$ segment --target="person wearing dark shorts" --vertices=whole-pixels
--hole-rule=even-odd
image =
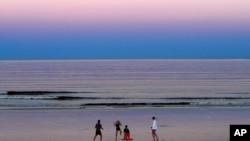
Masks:
[[[118,119],[115,123],[114,121],[114,125],[116,128],[116,135],[115,133],[116,137],[115,140],[117,140],[117,135],[119,131],[121,136],[122,132],[122,131],[120,127],[121,126],[123,125],[121,123]]]
[[[95,141],[97,135],[101,136],[100,137],[100,141],[102,141],[102,135],[101,128],[103,131],[102,124],[101,125],[100,121],[99,119],[95,126],[96,130],[96,131],[93,141]]]

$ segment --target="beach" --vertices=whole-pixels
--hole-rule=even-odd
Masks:
[[[250,104],[249,100],[250,88],[250,61],[233,59],[232,60],[200,59],[183,59],[171,60],[167,59],[157,60],[117,60],[110,60],[38,60],[16,61],[0,61],[0,136],[0,141],[92,141],[95,133],[95,123],[100,119],[103,126],[103,141],[114,141],[115,137],[115,130],[114,121],[119,120],[123,123],[122,130],[126,124],[130,130],[132,138],[136,141],[152,141],[151,130],[152,116],[156,116],[158,124],[158,128],[157,133],[159,137],[159,141],[229,141],[229,126],[232,124],[250,124]],[[117,137],[120,140],[122,136]],[[98,137],[95,141],[99,141]]]
[[[106,109],[56,109],[44,110],[40,109],[8,110],[1,110],[0,115],[0,121],[1,125],[0,132],[0,140],[3,141],[78,141],[92,141],[94,136],[95,130],[94,126],[99,118],[104,128],[103,133],[103,141],[114,141],[115,137],[115,129],[113,122],[118,119],[123,123],[122,130],[127,124],[131,133],[131,137],[136,141],[152,141],[150,125],[152,121],[151,117],[156,115],[158,126],[157,133],[159,137],[159,141],[229,141],[229,124],[249,124],[250,122],[249,115],[250,117],[250,112],[249,108],[200,108],[128,108]],[[118,139],[123,138],[120,135]],[[99,137],[95,140],[98,141]]]

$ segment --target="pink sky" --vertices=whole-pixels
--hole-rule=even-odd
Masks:
[[[126,23],[130,24],[139,23],[154,23],[177,22],[212,22],[236,22],[243,23],[250,22],[250,0],[176,0],[0,0],[0,20],[3,21],[13,22],[40,21],[44,21],[50,24],[57,23],[57,22],[82,23],[88,22],[93,24],[106,23]]]
[[[38,58],[64,58],[86,57],[94,58],[111,57],[126,58],[142,56],[142,58],[181,57],[186,58],[193,57],[195,52],[197,58],[208,57],[245,57],[249,58],[249,51],[250,17],[250,0],[0,0],[0,58]],[[58,52],[58,48],[61,48],[61,54],[55,57],[53,52]],[[18,53],[19,48],[25,49]],[[35,48],[40,48],[43,50],[35,50]],[[70,47],[74,47],[72,51]]]

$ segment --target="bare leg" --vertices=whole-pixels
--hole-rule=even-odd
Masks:
[[[93,139],[93,141],[95,141],[96,137],[96,134]]]
[[[102,141],[102,135],[100,135],[100,141]]]
[[[117,135],[118,131],[116,129],[116,136],[115,140],[117,140]]]
[[[158,137],[156,133],[153,133],[153,139],[154,141],[158,141]]]
[[[154,133],[152,133],[153,141],[155,141],[155,138]]]

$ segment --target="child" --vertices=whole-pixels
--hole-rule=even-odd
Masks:
[[[127,126],[128,125],[125,125],[124,132],[124,136],[123,140],[129,141],[130,139],[130,132]]]

